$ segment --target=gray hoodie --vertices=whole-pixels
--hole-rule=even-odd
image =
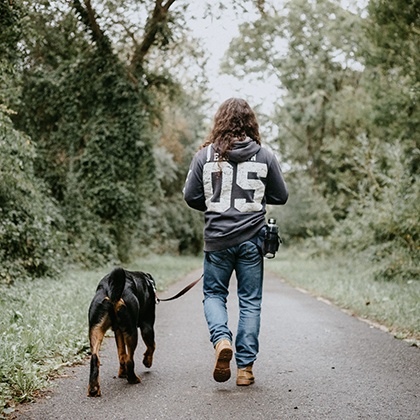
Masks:
[[[205,242],[204,251],[218,251],[237,245],[254,237],[265,224],[266,204],[285,204],[288,198],[288,191],[278,161],[272,152],[263,148],[250,138],[236,143],[228,155],[228,160],[219,160],[218,154],[211,145],[199,150],[194,157],[191,163],[184,190],[184,198],[189,206],[204,213],[205,218],[204,237]]]

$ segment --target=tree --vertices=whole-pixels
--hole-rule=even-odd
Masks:
[[[9,69],[13,77],[3,77],[8,72],[2,72],[2,89],[8,82],[8,95],[1,95],[7,109],[13,110],[7,136],[17,133],[30,140],[33,148],[32,171],[27,174],[40,182],[45,199],[57,206],[62,217],[67,244],[62,249],[72,260],[99,263],[112,259],[128,260],[137,243],[150,245],[150,238],[159,238],[159,242],[172,250],[187,251],[201,249],[201,222],[183,210],[181,191],[189,159],[195,148],[204,118],[200,111],[203,101],[200,90],[205,82],[201,64],[206,58],[197,41],[191,38],[186,23],[189,4],[186,0],[129,0],[123,3],[113,0],[42,0],[35,2],[24,0],[20,3],[7,1],[1,3],[2,30],[0,37],[3,45],[12,46],[2,58],[2,70]],[[206,2],[203,11],[213,13],[214,9],[225,7],[223,2]],[[254,0],[233,3],[239,10],[255,4]],[[196,67],[194,76],[187,75],[187,70]]]
[[[333,1],[324,0],[315,2],[299,1],[287,2],[282,10],[274,6],[255,22],[244,24],[241,28],[241,35],[231,43],[225,68],[243,75],[252,72],[266,78],[274,76],[283,94],[272,118],[278,126],[278,141],[283,160],[287,160],[294,170],[307,170],[313,181],[313,188],[324,197],[339,196],[329,202],[336,217],[344,217],[348,203],[348,191],[354,189],[357,182],[354,177],[352,162],[347,159],[349,148],[356,146],[358,136],[365,132],[367,121],[365,115],[366,107],[365,96],[360,87],[362,74],[360,70],[359,39],[362,21],[360,17],[342,8]]]
[[[97,258],[98,252],[106,258],[115,253],[113,242],[117,246],[119,259],[128,259],[134,233],[149,201],[160,195],[156,178],[153,148],[158,134],[155,122],[161,119],[162,110],[157,98],[168,89],[175,89],[176,82],[166,73],[157,74],[155,67],[147,63],[147,55],[155,48],[166,48],[171,39],[172,27],[176,26],[169,10],[175,1],[127,2],[126,7],[151,6],[140,41],[133,35],[134,23],[121,20],[126,10],[119,7],[117,2],[105,1],[97,4],[105,14],[100,18],[90,0],[74,0],[69,6],[67,2],[44,3],[27,7],[32,17],[30,35],[25,41],[29,54],[26,61],[21,102],[14,120],[21,129],[29,134],[37,144],[39,156],[35,170],[46,179],[55,197],[63,206],[72,245],[79,252],[84,249],[82,260]],[[124,30],[111,39],[114,24]],[[131,44],[120,44],[127,41],[130,34]]]
[[[371,74],[372,90],[375,100],[375,117],[374,122],[380,129],[379,135],[392,143],[397,139],[403,144],[412,172],[419,174],[420,164],[420,157],[418,151],[420,147],[420,111],[419,107],[420,93],[420,70],[418,65],[420,58],[420,4],[416,1],[395,0],[387,2],[380,0],[370,0],[368,7],[369,16],[366,27],[366,34],[370,42],[366,50],[366,60]]]
[[[36,157],[36,150],[30,138],[14,128],[10,118],[15,112],[7,107],[19,91],[19,78],[15,66],[20,57],[17,46],[21,36],[21,19],[23,15],[23,9],[11,2],[1,2],[0,7],[0,22],[2,29],[0,36],[0,183],[0,259],[1,263],[0,282],[13,283],[16,278],[35,277],[58,272],[63,258],[62,250],[67,237],[63,232],[64,222],[56,202],[52,200],[44,182],[35,175],[34,164]]]
[[[419,92],[419,5],[415,2],[371,0],[367,15],[349,13],[333,1],[319,0],[311,2],[299,1],[287,2],[284,10],[273,7],[255,22],[245,24],[241,29],[241,36],[232,43],[226,66],[240,74],[251,72],[276,76],[284,91],[274,117],[279,127],[279,150],[288,161],[291,170],[287,175],[300,191],[311,195],[312,212],[304,212],[299,206],[306,202],[303,196],[289,213],[301,215],[300,222],[303,228],[299,230],[290,220],[285,223],[294,229],[289,235],[301,236],[304,231],[324,235],[330,233],[329,244],[330,249],[344,249],[348,252],[360,252],[384,263],[377,278],[417,278],[419,274],[415,262],[419,257],[419,232],[417,220],[419,196],[418,184],[419,128],[418,96]],[[323,201],[327,201],[337,223],[331,223],[329,229],[321,229],[329,219]],[[314,219],[318,219],[318,232],[311,229]],[[306,181],[308,173],[311,181]]]

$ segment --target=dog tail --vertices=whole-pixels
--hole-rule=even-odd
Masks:
[[[117,303],[121,298],[125,285],[126,275],[124,269],[118,267],[113,270],[110,274],[109,280],[110,294],[109,298],[113,304]]]

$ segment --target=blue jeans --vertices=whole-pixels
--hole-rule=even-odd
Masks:
[[[242,368],[255,362],[259,348],[260,314],[261,310],[263,275],[263,258],[255,242],[247,241],[240,244],[221,251],[205,252],[203,288],[204,296],[204,311],[210,334],[210,339],[214,346],[222,339],[227,339],[232,343],[232,333],[228,326],[228,316],[226,304],[230,279],[234,269],[237,277],[237,291],[239,303],[239,320],[235,344],[236,350],[235,355],[237,367]]]

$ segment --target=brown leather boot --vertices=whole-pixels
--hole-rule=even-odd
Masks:
[[[216,361],[213,374],[215,381],[220,382],[224,382],[228,380],[231,375],[230,366],[230,362],[232,358],[233,353],[232,348],[230,341],[226,339],[222,339],[217,343],[215,347],[216,351]]]
[[[237,379],[236,384],[239,386],[247,386],[253,384],[255,379],[252,370],[252,366],[254,365],[250,365],[244,368],[238,368],[237,371]]]

